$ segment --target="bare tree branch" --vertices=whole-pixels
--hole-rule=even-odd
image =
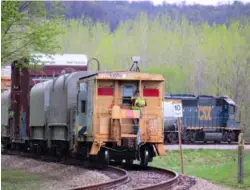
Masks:
[[[19,5],[18,11],[19,13],[23,12],[27,7],[28,9],[28,6],[33,2],[29,1],[24,1],[24,3],[23,1],[21,5],[21,3],[19,4],[20,6]]]

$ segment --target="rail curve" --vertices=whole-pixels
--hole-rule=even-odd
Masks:
[[[117,173],[119,173],[120,177],[117,178],[107,182],[103,183],[95,184],[87,186],[82,186],[69,189],[70,190],[93,190],[106,189],[113,188],[117,186],[127,182],[128,180],[129,182],[129,176],[127,171],[121,168],[116,167],[112,166],[106,166],[106,168],[104,169]]]
[[[101,189],[113,189],[111,190],[119,189],[119,187],[124,185],[125,186],[133,181],[133,177],[130,174],[131,171],[137,171],[139,170],[143,172],[152,172],[168,176],[168,179],[164,180],[160,180],[160,183],[156,183],[140,187],[132,188],[128,188],[126,189],[143,190],[151,190],[168,189],[174,184],[178,182],[179,174],[171,170],[153,167],[147,166],[149,167],[144,167],[142,171],[141,167],[138,165],[134,164],[130,166],[129,166],[128,170],[123,168],[111,166],[107,166],[107,168],[111,171],[115,172],[119,172],[122,176],[118,178],[104,183],[96,184],[88,186],[83,186],[70,189],[68,190],[83,190],[96,189],[94,190]],[[133,183],[139,183],[141,182],[137,181]],[[127,188],[123,188],[121,189],[125,189]]]

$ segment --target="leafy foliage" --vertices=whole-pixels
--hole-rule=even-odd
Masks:
[[[2,39],[2,49],[1,60],[3,65],[7,64],[16,59],[20,59],[24,56],[28,56],[32,52],[53,53],[59,46],[55,43],[56,38],[54,37],[63,32],[60,24],[62,20],[63,7],[57,2],[51,5],[50,9],[46,9],[46,2],[38,2],[26,1],[22,2],[12,1],[2,1],[2,17],[1,19],[2,23],[1,27],[2,27],[1,35]]]

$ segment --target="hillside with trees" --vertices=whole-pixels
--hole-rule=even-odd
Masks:
[[[156,18],[160,14],[167,14],[174,20],[179,20],[183,17],[187,18],[187,20],[193,23],[201,23],[205,22],[210,25],[215,24],[228,24],[232,20],[241,20],[245,17],[250,15],[250,4],[244,4],[236,0],[232,5],[226,5],[224,4],[216,6],[191,5],[187,5],[184,3],[180,5],[170,4],[166,4],[155,6],[150,1],[140,2],[134,2],[130,3],[125,1],[99,1],[95,2],[91,1],[90,2],[84,1],[86,2],[69,1],[71,2],[62,2],[65,6],[65,17],[68,19],[81,19],[83,22],[86,18],[90,18],[94,22],[104,22],[109,24],[111,31],[114,31],[118,26],[121,21],[126,21],[131,19],[135,19],[140,13],[145,13],[151,18]]]

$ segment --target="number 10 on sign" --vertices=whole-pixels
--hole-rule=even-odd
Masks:
[[[174,115],[176,117],[183,117],[182,104],[180,103],[175,103],[174,105],[173,103]]]

